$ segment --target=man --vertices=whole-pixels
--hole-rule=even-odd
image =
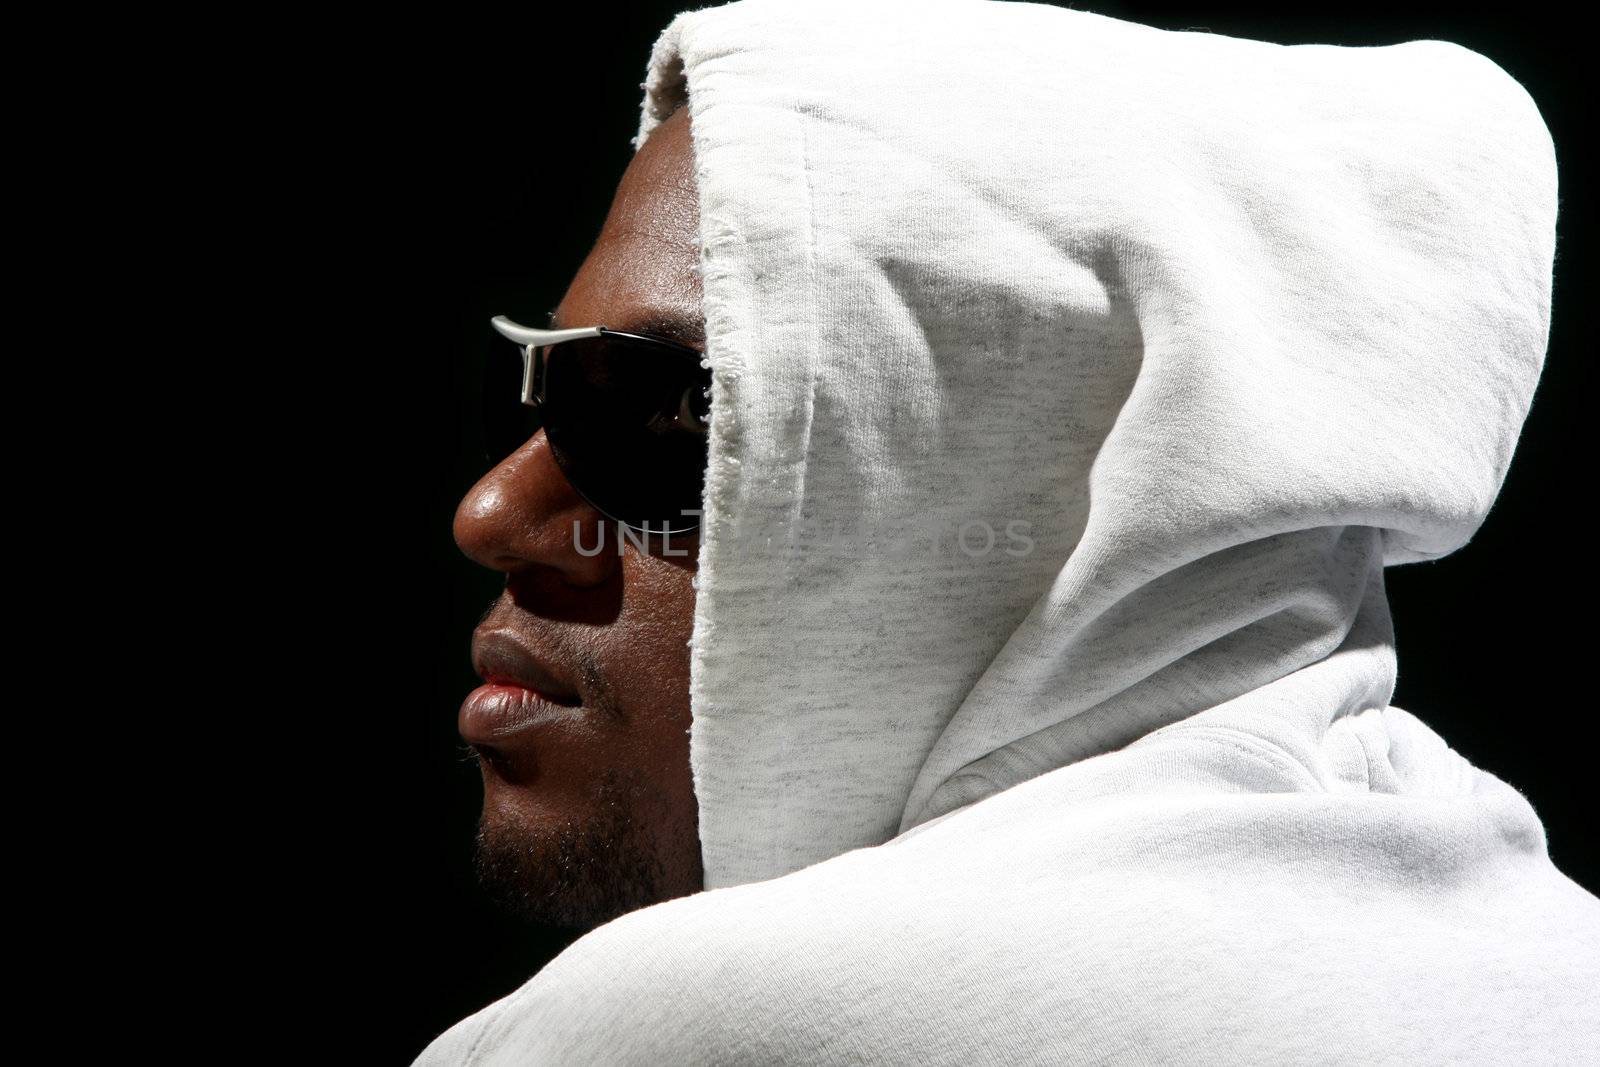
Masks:
[[[962,0],[905,6],[747,0],[675,19],[651,55],[639,144],[602,233],[546,330],[498,322],[523,351],[516,401],[545,418],[462,502],[455,533],[469,555],[507,573],[507,589],[473,640],[484,682],[460,716],[485,770],[481,865],[489,882],[540,919],[593,929],[515,993],[442,1034],[419,1063],[1582,1062],[1600,1050],[1600,904],[1550,864],[1539,819],[1517,791],[1462,759],[1427,725],[1390,702],[1397,670],[1382,569],[1449,554],[1472,537],[1503,481],[1545,354],[1556,202],[1553,148],[1527,94],[1484,58],[1440,41],[1363,49],[1282,46],[1140,27],[1078,11]]]
[[[699,890],[703,880],[689,757],[689,639],[693,613],[694,537],[679,537],[652,552],[630,551],[607,533],[606,520],[576,492],[556,463],[547,437],[540,432],[489,473],[461,503],[455,522],[455,538],[469,557],[507,574],[506,591],[473,635],[473,664],[487,684],[467,699],[459,720],[462,736],[480,755],[486,792],[479,839],[479,872],[491,890],[535,920],[585,930],[636,908]],[[687,111],[681,110],[645,143],[628,169],[598,240],[558,308],[556,325],[607,324],[618,330],[672,333],[703,345],[695,194]],[[530,690],[589,712],[508,730],[507,721],[524,714]]]

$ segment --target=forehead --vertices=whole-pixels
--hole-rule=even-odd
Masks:
[[[688,110],[681,108],[653,131],[624,172],[598,239],[570,285],[556,313],[560,326],[606,325],[614,329],[657,333],[648,326],[669,323],[690,328],[691,339],[703,340],[698,238],[698,208]]]

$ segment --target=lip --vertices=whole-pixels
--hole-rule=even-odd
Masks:
[[[472,644],[472,665],[485,684],[467,695],[458,713],[458,732],[470,744],[492,744],[539,722],[568,717],[583,704],[575,688],[547,664],[546,660],[507,630],[482,630],[475,632]]]
[[[477,746],[493,748],[522,733],[540,725],[568,719],[584,713],[572,706],[554,703],[536,692],[519,686],[489,683],[479,687],[467,695],[458,713],[458,731],[464,741]]]
[[[554,704],[572,706],[581,703],[576,688],[548,663],[548,657],[542,656],[506,629],[476,630],[472,644],[472,660],[475,671],[485,683],[519,687],[533,692]]]

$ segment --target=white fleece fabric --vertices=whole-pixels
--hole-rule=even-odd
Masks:
[[[1383,567],[1445,557],[1472,537],[1498,494],[1538,380],[1547,340],[1557,205],[1554,147],[1530,96],[1489,59],[1441,40],[1376,47],[1289,46],[1148,27],[1075,10],[982,0],[744,0],[673,20],[650,56],[639,141],[679,105],[692,111],[714,408],[692,657],[692,756],[708,892],[627,914],[579,940],[522,988],[441,1035],[419,1064],[1600,1063],[1600,902],[1551,865],[1540,819],[1516,789],[1468,763],[1418,717],[1390,704],[1397,668]],[[1425,714],[1448,735],[1450,708]]]

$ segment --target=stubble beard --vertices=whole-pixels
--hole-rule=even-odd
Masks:
[[[591,797],[590,818],[568,821],[547,832],[534,833],[514,821],[485,814],[477,831],[474,864],[480,884],[501,907],[530,923],[585,932],[622,915],[663,900],[666,875],[656,842],[636,815],[636,805],[648,792],[612,768],[599,779]]]

